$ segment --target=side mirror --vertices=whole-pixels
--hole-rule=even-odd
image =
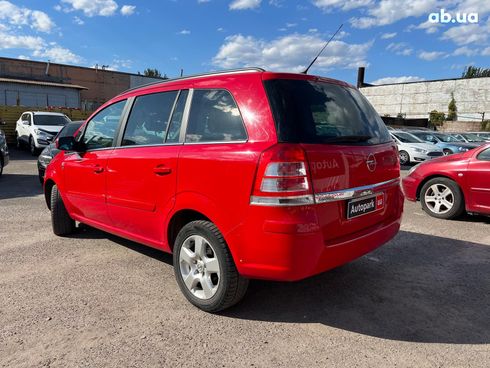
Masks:
[[[60,137],[56,139],[55,144],[56,148],[60,150],[67,151],[80,151],[80,146],[79,142],[77,142],[73,136],[68,136],[64,137]]]
[[[25,120],[23,120],[22,123],[24,125],[31,125],[31,123],[29,121]]]

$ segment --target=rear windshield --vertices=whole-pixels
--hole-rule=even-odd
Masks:
[[[423,141],[416,137],[408,133],[398,132],[396,133],[392,133],[395,137],[399,139],[402,143],[424,143]]]
[[[374,109],[359,91],[355,89],[328,83],[304,80],[275,79],[264,81],[265,88],[270,102],[276,126],[279,142],[308,143],[378,144],[392,141],[388,130],[379,116]]]
[[[70,120],[64,116],[60,115],[39,115],[35,114],[34,117],[34,125],[38,125],[57,126],[63,126],[68,123],[70,122]]]

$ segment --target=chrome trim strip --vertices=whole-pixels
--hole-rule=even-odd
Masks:
[[[303,195],[299,196],[280,197],[260,196],[250,196],[250,204],[258,206],[293,206],[314,205],[314,199],[313,195]]]
[[[360,197],[375,194],[381,187],[386,186],[390,186],[401,181],[399,177],[397,178],[375,184],[357,187],[336,191],[315,194],[315,203],[324,203],[338,201]]]

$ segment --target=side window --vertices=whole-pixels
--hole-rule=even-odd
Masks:
[[[168,123],[170,115],[172,109],[177,95],[177,91],[157,93],[137,97],[131,110],[122,141],[122,146],[135,145],[148,145],[163,144],[167,130]]]
[[[490,148],[487,148],[478,154],[477,159],[483,161],[490,161]]]
[[[188,94],[188,90],[183,90],[180,94],[173,114],[171,120],[170,125],[167,136],[166,142],[171,143],[175,143],[179,141],[180,132],[185,106],[187,100]]]
[[[195,90],[194,92],[186,135],[186,142],[212,142],[229,141],[246,140],[247,137],[240,112],[234,100],[229,92],[225,90],[216,90]]]
[[[111,147],[114,139],[116,130],[117,130],[122,112],[126,103],[126,100],[122,100],[107,107],[98,113],[87,123],[84,134],[81,141],[85,146],[86,150],[90,150],[95,149]]]

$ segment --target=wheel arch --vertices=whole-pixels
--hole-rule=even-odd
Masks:
[[[453,181],[460,189],[465,203],[466,205],[466,196],[463,188],[454,178],[449,175],[439,174],[434,174],[429,176],[428,176],[422,180],[419,184],[417,188],[416,195],[416,199],[420,201],[420,194],[421,190],[426,183],[431,180],[437,178],[444,178]]]
[[[201,212],[190,208],[182,209],[175,212],[170,219],[168,223],[167,230],[167,239],[169,247],[171,252],[173,252],[174,244],[176,238],[180,230],[187,224],[193,221],[199,220],[203,220],[213,222],[211,219]]]
[[[51,194],[53,186],[56,184],[52,179],[48,179],[45,181],[44,188],[44,195],[47,206],[50,211],[51,209]]]

